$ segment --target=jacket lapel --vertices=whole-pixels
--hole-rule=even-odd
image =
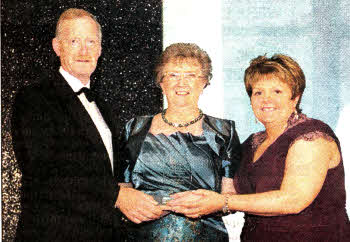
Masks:
[[[97,98],[96,102],[97,106],[99,109],[101,114],[110,130],[112,135],[113,156],[113,165],[114,171],[116,171],[119,169],[118,155],[120,136],[121,128],[118,114],[120,113],[118,111],[114,111],[110,108],[107,107],[106,103],[101,100]],[[114,175],[117,175],[117,172],[115,172],[114,173]]]
[[[136,117],[130,125],[129,127],[126,127],[126,132],[129,133],[129,137],[126,137],[127,143],[126,145],[132,160],[136,160],[139,155],[142,145],[151,126],[152,122],[153,116],[139,116],[141,117]]]
[[[225,139],[222,128],[220,126],[220,121],[211,117],[207,115],[205,115],[203,121],[203,131],[207,141],[212,150],[220,157],[223,152],[224,151],[220,150],[222,148],[226,146],[224,146],[225,142]]]
[[[57,94],[59,100],[60,99],[63,108],[70,117],[72,121],[80,132],[76,132],[82,134],[89,139],[92,143],[97,145],[103,143],[102,139],[95,125],[90,116],[81,102],[67,82],[61,75],[62,74],[58,73],[48,80],[52,83],[53,87]],[[107,151],[104,147],[104,149],[107,154]]]

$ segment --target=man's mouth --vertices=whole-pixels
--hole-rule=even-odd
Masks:
[[[77,61],[77,62],[86,63],[90,62],[90,60],[86,59],[80,59],[78,60]]]
[[[188,91],[176,91],[176,93],[175,91],[176,95],[187,95],[191,93]]]

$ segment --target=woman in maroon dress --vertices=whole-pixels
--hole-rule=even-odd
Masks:
[[[252,60],[250,65],[245,72],[245,84],[246,90],[251,100],[251,105],[257,119],[265,126],[265,130],[251,135],[243,144],[243,157],[240,169],[234,180],[232,188],[233,194],[220,194],[204,190],[193,191],[174,195],[172,201],[168,203],[174,211],[184,214],[189,217],[198,217],[221,210],[242,211],[246,213],[244,226],[241,236],[242,241],[349,241],[349,221],[345,209],[345,192],[343,163],[338,139],[329,126],[318,120],[309,118],[300,112],[299,104],[305,87],[305,78],[303,72],[297,63],[289,57],[284,55],[275,55],[270,58],[260,56]]]

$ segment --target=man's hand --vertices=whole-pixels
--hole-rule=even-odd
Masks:
[[[133,222],[138,224],[142,222],[153,220],[157,219],[169,213],[166,211],[167,207],[160,205],[154,200],[152,196],[149,195],[135,189],[134,188],[120,187],[120,189],[116,204],[116,205],[120,210],[127,218]]]

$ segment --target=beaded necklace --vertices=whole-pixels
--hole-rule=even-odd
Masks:
[[[194,119],[188,122],[180,124],[176,123],[173,123],[168,120],[167,120],[165,116],[166,112],[167,109],[166,109],[162,111],[161,115],[164,122],[169,125],[177,128],[180,127],[180,128],[182,127],[186,127],[193,124],[197,122],[203,117],[203,113],[201,109],[199,109],[199,115]]]

